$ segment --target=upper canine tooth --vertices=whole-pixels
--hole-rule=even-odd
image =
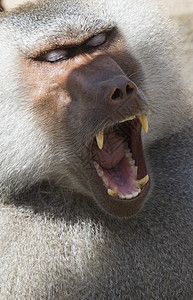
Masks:
[[[139,180],[134,180],[133,182],[137,185],[139,185],[142,189],[143,185],[144,187],[145,185],[149,180],[149,175],[146,175],[145,177]]]
[[[143,128],[146,133],[148,132],[148,120],[146,115],[144,114],[139,115],[138,117]]]
[[[102,130],[98,132],[96,136],[96,140],[99,148],[101,150],[103,148],[103,144],[104,140],[103,130]]]

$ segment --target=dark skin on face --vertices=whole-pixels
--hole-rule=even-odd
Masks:
[[[148,192],[150,186],[149,182],[143,187],[141,193],[131,199],[121,199],[118,195],[118,191],[113,195],[109,194],[104,182],[98,174],[93,166],[93,161],[98,163],[102,167],[100,171],[104,172],[107,180],[115,182],[112,177],[118,176],[121,184],[127,184],[127,176],[134,175],[130,171],[129,166],[122,149],[123,141],[127,144],[129,143],[129,148],[138,168],[138,173],[136,179],[144,178],[147,174],[147,170],[145,165],[142,147],[141,136],[141,126],[139,121],[135,119],[136,120],[120,123],[115,130],[113,126],[119,122],[135,115],[139,115],[147,109],[145,101],[138,90],[137,86],[131,81],[127,77],[114,59],[107,55],[100,55],[85,65],[73,70],[68,76],[67,85],[67,89],[71,97],[76,103],[75,105],[81,112],[79,120],[73,124],[75,130],[76,126],[80,126],[88,121],[87,127],[91,131],[90,136],[90,153],[91,169],[93,170],[91,183],[95,194],[100,194],[95,197],[101,207],[113,215],[120,217],[127,217],[136,213],[141,207]],[[104,129],[104,146],[103,150],[99,149],[95,139],[97,132]],[[75,102],[71,102],[67,110],[69,111],[68,116],[74,115],[71,107]],[[92,127],[92,118],[98,120],[98,126]],[[91,120],[87,112],[94,112]],[[130,194],[130,189],[124,189]]]
[[[129,80],[125,73],[137,74],[139,67],[135,60],[125,51],[120,52],[119,49],[124,49],[124,44],[120,45],[120,39],[112,43],[115,38],[104,32],[90,38],[79,45],[63,45],[54,49],[41,51],[38,55],[23,61],[21,70],[25,77],[29,89],[30,97],[33,101],[32,106],[41,119],[40,123],[44,130],[56,136],[66,135],[68,139],[68,147],[72,153],[81,152],[83,157],[87,153],[86,159],[90,167],[89,171],[82,166],[82,173],[89,178],[94,197],[100,206],[109,213],[118,217],[127,217],[134,214],[141,208],[150,186],[149,179],[142,184],[137,181],[148,176],[143,153],[141,138],[141,127],[140,116],[147,114],[147,103],[137,84],[137,79],[133,81]],[[130,150],[132,156],[128,159]]]
[[[0,12],[4,11],[1,1],[1,0],[0,1]]]

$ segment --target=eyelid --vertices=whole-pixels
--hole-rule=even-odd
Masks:
[[[86,44],[87,47],[96,47],[101,45],[105,43],[107,39],[107,33],[105,32],[101,33],[99,33],[99,34],[92,37]]]
[[[37,60],[52,63],[58,62],[62,60],[68,59],[75,54],[75,48],[71,47],[72,48],[66,47],[68,48],[58,48],[44,52],[42,54],[35,58],[35,60]],[[102,32],[90,38],[84,45],[89,48],[93,48],[98,47],[102,45],[106,42],[108,33],[106,32]]]
[[[49,62],[53,63],[61,60],[69,58],[69,51],[66,49],[55,49],[45,52],[37,58],[38,60],[43,61]]]

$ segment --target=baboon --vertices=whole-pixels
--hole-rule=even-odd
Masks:
[[[108,0],[104,1],[72,0],[45,0],[23,5],[8,12],[0,12],[0,189],[1,196],[0,209],[0,274],[1,286],[0,299],[62,299],[129,299],[133,300],[148,299],[191,299],[193,294],[192,186],[193,178],[193,115],[190,95],[181,76],[181,64],[176,27],[169,21],[158,4],[151,0]]]

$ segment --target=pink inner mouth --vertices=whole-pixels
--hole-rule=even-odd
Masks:
[[[105,136],[104,145],[102,150],[99,149],[96,140],[93,144],[93,160],[97,162],[98,166],[98,173],[103,175],[102,179],[103,183],[108,181],[108,186],[106,183],[105,185],[107,189],[115,190],[117,195],[134,195],[138,189],[137,195],[140,191],[139,189],[133,181],[137,179],[137,167],[135,166],[135,162],[132,158],[132,154],[129,151],[127,143],[125,143],[124,137],[115,133],[116,132],[112,132]],[[105,180],[103,180],[105,176]]]
[[[109,184],[108,188],[112,189],[116,188],[118,194],[123,194],[123,195],[127,194],[131,194],[136,190],[136,186],[133,181],[137,179],[137,173],[134,172],[132,168],[134,167],[129,164],[128,158],[125,155],[124,157],[114,168],[110,169],[107,170],[103,169],[104,174],[108,179]]]
[[[102,168],[107,169],[111,169],[115,167],[122,159],[124,156],[125,152],[124,139],[122,136],[118,136],[116,133],[112,132],[110,133],[109,133],[107,137],[105,137],[104,145],[102,150],[99,149],[97,143],[95,142],[93,146],[93,158]]]

